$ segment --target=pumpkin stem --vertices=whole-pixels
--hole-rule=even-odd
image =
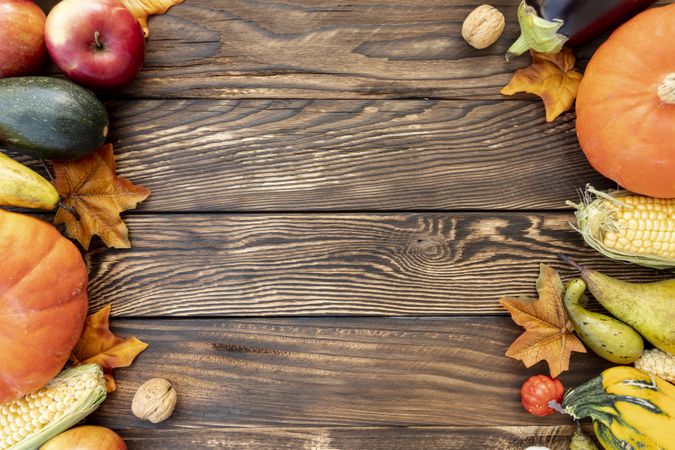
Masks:
[[[659,86],[657,91],[660,98],[663,102],[667,104],[671,104],[675,105],[675,73],[670,73],[672,74],[667,75],[661,85]]]

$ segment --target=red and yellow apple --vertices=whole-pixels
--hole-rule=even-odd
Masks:
[[[144,37],[140,25],[128,9],[119,0],[63,0],[54,7],[47,16],[45,35],[47,48],[52,59],[67,76],[78,83],[91,88],[106,89],[118,88],[128,83],[136,76],[144,61]]]
[[[0,77],[7,77],[33,74],[37,72],[43,64],[47,54],[44,40],[45,20],[45,14],[36,4],[29,0],[0,0]]]

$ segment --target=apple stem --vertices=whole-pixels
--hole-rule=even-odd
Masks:
[[[103,47],[103,45],[101,41],[100,40],[100,33],[97,31],[95,31],[94,34],[94,38],[95,44],[98,49],[102,49]]]

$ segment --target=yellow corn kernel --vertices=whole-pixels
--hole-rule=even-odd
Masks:
[[[601,243],[608,249],[645,255],[651,255],[664,258],[670,258],[675,256],[671,250],[673,235],[667,231],[675,229],[675,199],[656,199],[635,195],[629,195],[618,198],[619,202],[611,202],[605,199],[603,204],[612,204],[610,218],[613,222],[612,230],[605,233]]]

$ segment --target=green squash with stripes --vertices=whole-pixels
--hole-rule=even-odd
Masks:
[[[69,81],[50,77],[15,77],[0,79],[0,149],[13,151],[42,159],[57,160],[68,160],[79,159],[97,150],[105,141],[108,134],[108,117],[105,107],[92,92]]]

